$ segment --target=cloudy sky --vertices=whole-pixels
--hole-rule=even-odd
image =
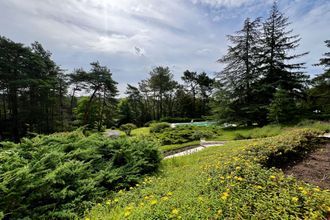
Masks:
[[[89,68],[89,63],[98,60],[103,65],[107,65],[113,73],[114,79],[119,82],[119,88],[122,93],[128,83],[135,85],[142,79],[147,78],[149,72],[153,67],[161,65],[170,67],[177,81],[184,70],[205,71],[211,76],[223,68],[215,61],[225,54],[227,47],[226,35],[231,34],[240,29],[245,18],[267,17],[272,0],[60,0],[0,0],[0,35],[10,38],[14,41],[29,44],[38,40],[45,48],[53,53],[53,57],[57,64],[69,72],[78,67]],[[302,37],[301,45],[297,52],[309,51],[311,53],[304,57],[308,73],[312,75],[320,73],[321,68],[312,66],[326,50],[323,41],[330,38],[330,0],[278,0],[280,9],[288,16],[294,32]]]

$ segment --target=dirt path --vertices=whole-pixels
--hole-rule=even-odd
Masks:
[[[221,146],[226,142],[212,141],[201,141],[200,145],[198,146],[193,146],[193,148],[191,148],[184,150],[183,151],[172,154],[165,157],[164,159],[168,159],[176,157],[181,156],[192,154],[202,150],[208,147],[217,146]]]
[[[309,155],[306,159],[299,163],[295,165],[284,170],[287,175],[293,175],[298,179],[318,186],[324,189],[330,189],[330,141],[327,141],[327,143],[317,150]]]

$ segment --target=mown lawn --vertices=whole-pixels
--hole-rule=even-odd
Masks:
[[[296,131],[260,141],[256,140],[249,140],[231,141],[220,147],[212,147],[192,155],[162,161],[162,172],[157,176],[147,178],[132,188],[109,197],[106,201],[97,205],[86,214],[86,219],[252,219],[323,219],[330,211],[330,192],[298,181],[291,177],[286,177],[280,170],[264,168],[260,163],[265,164],[271,155],[275,155],[281,159],[286,152],[305,151],[313,147],[308,144],[309,135],[316,136],[317,132]]]

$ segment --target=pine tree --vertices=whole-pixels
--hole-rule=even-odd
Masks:
[[[253,21],[252,22],[249,18],[244,21],[243,29],[237,32],[236,35],[227,36],[232,46],[229,46],[227,54],[218,62],[226,64],[224,70],[218,74],[220,84],[221,84],[222,95],[227,94],[224,96],[229,97],[230,112],[232,116],[227,121],[245,122],[245,123],[250,124],[257,119],[257,109],[254,103],[254,85],[258,80],[260,76],[258,70],[260,49],[258,43],[261,35],[260,28],[260,20],[259,18]],[[227,105],[225,109],[229,109]]]
[[[286,90],[280,89],[279,89],[275,92],[273,101],[270,103],[269,108],[269,112],[268,117],[270,121],[275,122],[280,124],[285,123],[292,122],[297,118],[297,114],[296,114],[298,110],[293,99],[293,98],[290,93],[289,94]]]
[[[289,23],[288,18],[284,16],[284,14],[279,11],[277,3],[275,1],[269,15],[263,25],[263,33],[261,42],[262,50],[262,60],[261,67],[264,74],[263,79],[261,82],[262,85],[260,89],[264,94],[263,100],[265,105],[269,104],[274,94],[278,88],[288,91],[292,95],[296,97],[301,97],[305,89],[305,83],[308,78],[302,70],[305,63],[301,62],[292,62],[297,59],[309,53],[291,54],[291,51],[295,50],[299,45],[300,38],[299,35],[292,35],[293,29],[288,30]]]
[[[309,90],[309,103],[311,112],[313,112],[313,116],[317,118],[318,119],[329,119],[330,117],[330,52],[326,52],[328,53],[325,53],[323,58],[321,58],[319,63],[315,65],[320,66],[318,65],[324,66],[324,73],[316,76],[312,81],[312,83],[313,87]],[[330,49],[330,40],[326,40],[325,42],[326,46]]]

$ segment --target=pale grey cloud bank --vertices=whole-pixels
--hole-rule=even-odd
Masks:
[[[76,67],[88,68],[90,62],[98,60],[103,64],[109,66],[113,73],[114,77],[119,83],[120,90],[123,91],[128,83],[136,84],[139,80],[146,78],[152,67],[160,65],[169,65],[177,80],[185,69],[208,72],[210,74],[221,70],[221,66],[215,62],[226,52],[226,36],[241,28],[241,24],[246,17],[254,18],[267,15],[271,1],[267,0],[137,0],[65,0],[61,1],[49,0],[0,0],[0,34],[16,41],[28,44],[34,41],[38,41],[51,51],[56,62],[69,71]],[[302,38],[300,51],[308,51],[312,52],[303,59],[308,62],[307,67],[312,74],[320,70],[310,66],[316,62],[325,51],[323,41],[330,38],[330,29],[327,23],[330,19],[330,2],[326,0],[282,0],[278,3],[290,18],[294,32],[300,34]]]

